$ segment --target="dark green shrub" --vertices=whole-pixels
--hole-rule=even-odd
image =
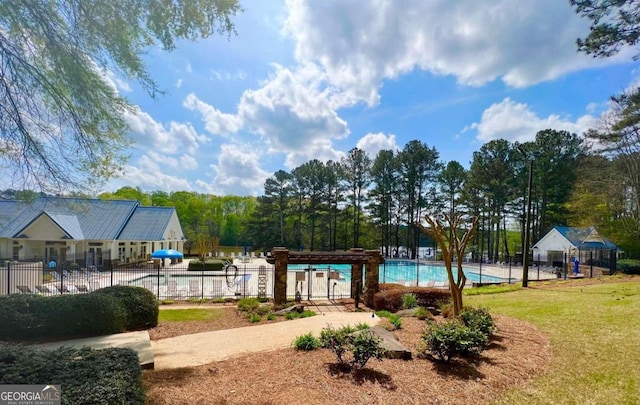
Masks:
[[[0,384],[32,384],[39,382],[62,386],[62,404],[145,404],[145,392],[137,353],[131,349],[113,348],[98,350],[87,348],[77,349],[65,347],[49,351],[26,346],[0,345]]]
[[[101,335],[121,332],[125,330],[127,319],[127,314],[125,308],[117,298],[106,295],[89,294],[63,295],[47,297],[30,295],[12,295],[0,297],[0,340],[14,340],[18,339],[35,340],[43,338],[76,337]]]
[[[270,312],[267,316],[267,320],[274,320],[278,317],[275,314],[271,313]]]
[[[617,270],[618,270],[626,274],[640,274],[640,260],[625,259],[617,261]]]
[[[460,313],[459,317],[463,324],[470,328],[478,330],[489,337],[495,330],[495,324],[492,317],[488,311],[488,310],[481,308],[478,309],[465,307]]]
[[[352,327],[344,327],[340,329],[334,329],[330,326],[325,328],[321,332],[320,341],[321,347],[330,349],[335,355],[341,365],[347,365],[352,369],[357,369],[364,368],[368,361],[373,357],[381,361],[385,351],[381,344],[381,340],[375,336],[371,330],[367,329],[354,330]],[[346,359],[348,355],[351,359]]]
[[[425,343],[427,352],[437,359],[447,362],[454,356],[478,355],[484,350],[488,343],[488,337],[479,330],[470,328],[456,321],[451,321],[441,324],[431,322],[421,337]]]
[[[299,336],[294,340],[293,345],[296,350],[300,350],[309,351],[318,349],[320,346],[320,340],[311,333],[307,333],[307,334]]]
[[[194,260],[190,261],[188,267],[188,271],[220,271],[224,270],[226,261],[219,259],[209,259],[204,262]]]
[[[417,300],[415,294],[410,293],[408,294],[404,294],[402,297],[402,308],[405,309],[410,309],[415,308],[418,304],[417,305]]]
[[[127,319],[126,330],[135,330],[148,329],[157,326],[159,311],[157,299],[153,293],[145,288],[134,286],[119,286],[118,285],[100,289],[91,294],[102,294],[111,296],[119,299],[124,306],[127,312]]]

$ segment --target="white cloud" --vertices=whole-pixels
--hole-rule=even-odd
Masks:
[[[210,72],[213,78],[219,81],[224,81],[245,80],[247,77],[247,73],[242,70],[238,70],[234,72],[231,72],[219,69],[211,69]]]
[[[212,106],[202,101],[195,94],[191,93],[183,100],[183,106],[192,111],[197,111],[200,113],[205,124],[205,129],[210,133],[214,135],[228,135],[236,132],[243,126],[242,119],[238,115],[223,113]]]
[[[125,175],[121,178],[111,182],[115,189],[125,186],[139,187],[144,190],[160,190],[168,192],[178,190],[190,191],[192,189],[190,183],[187,179],[172,175],[164,174],[162,171],[167,168],[158,162],[153,158],[148,156],[142,156],[137,162],[135,166],[131,165],[126,166],[124,171]]]
[[[414,69],[426,70],[435,74],[454,75],[461,84],[480,85],[499,78],[509,86],[522,87],[553,79],[567,73],[598,64],[615,63],[629,56],[623,55],[605,60],[597,60],[576,51],[575,39],[588,33],[588,20],[579,17],[567,3],[554,0],[542,0],[535,2],[525,2],[514,0],[497,0],[490,2],[479,2],[475,0],[444,1],[404,1],[400,4],[393,0],[362,1],[358,0],[288,0],[289,15],[282,30],[296,42],[296,59],[301,63],[315,63],[320,66],[330,84],[341,89],[342,100],[345,104],[363,101],[373,106],[379,103],[379,91],[384,79],[395,78]]]
[[[180,88],[182,86],[183,80],[184,79],[180,78],[176,81],[175,86],[176,88]]]
[[[282,152],[287,154],[286,166],[294,167],[313,158],[334,159],[342,155],[333,149],[331,140],[345,138],[349,133],[347,123],[337,115],[332,104],[332,89],[323,87],[322,75],[313,65],[301,66],[294,71],[274,64],[275,72],[256,90],[246,90],[242,96],[238,111],[248,129],[262,136],[269,145],[269,152],[275,153]]]
[[[191,124],[171,121],[167,128],[163,124],[156,121],[146,112],[136,109],[133,113],[129,112],[125,114],[125,118],[132,132],[132,137],[139,146],[159,152],[173,155],[181,153],[192,154],[198,149],[199,145],[208,141],[206,137],[198,134]]]
[[[259,161],[260,156],[256,149],[248,145],[224,144],[221,146],[217,165],[210,166],[217,172],[213,181],[212,188],[216,188],[227,194],[236,195],[256,195],[263,189],[264,181],[271,174],[260,168]]]
[[[381,132],[377,133],[369,133],[360,139],[356,145],[356,147],[366,152],[370,158],[374,159],[380,150],[391,150],[395,152],[399,148],[396,142],[396,136],[393,134],[389,134],[388,136]]]
[[[502,102],[493,104],[483,112],[481,121],[473,124],[464,130],[477,129],[477,139],[483,143],[496,139],[503,139],[511,141],[525,142],[535,140],[535,134],[539,131],[546,129],[564,130],[581,135],[588,129],[593,127],[597,120],[594,116],[587,114],[573,121],[568,117],[563,117],[553,114],[546,117],[539,117],[532,111],[527,104],[514,102],[509,98],[505,98]]]

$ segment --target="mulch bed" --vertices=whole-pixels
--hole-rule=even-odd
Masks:
[[[355,373],[344,373],[338,368],[333,353],[323,349],[310,352],[301,352],[291,349],[253,354],[197,367],[170,370],[144,371],[144,381],[148,388],[147,399],[148,404],[185,404],[202,403],[225,404],[325,404],[331,403],[368,404],[376,403],[385,404],[427,403],[432,404],[464,404],[487,403],[498,398],[511,388],[524,385],[547,368],[551,361],[552,353],[548,339],[531,324],[505,316],[493,316],[498,328],[488,348],[477,358],[452,360],[449,364],[415,356],[419,340],[425,326],[424,322],[414,318],[403,318],[403,328],[395,332],[399,339],[414,352],[414,360],[371,360],[366,368]]]

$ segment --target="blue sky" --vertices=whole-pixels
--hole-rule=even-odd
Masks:
[[[407,142],[418,139],[439,151],[442,162],[456,160],[468,168],[473,152],[492,139],[531,141],[539,130],[550,128],[580,133],[594,126],[609,107],[609,98],[637,82],[639,72],[628,48],[615,57],[600,61],[576,52],[575,39],[588,34],[588,22],[574,13],[567,1],[547,0],[528,2],[517,0],[399,1],[389,0],[257,1],[240,1],[245,11],[234,18],[237,34],[229,38],[216,36],[196,42],[180,42],[172,53],[152,48],[145,57],[151,74],[166,93],[152,100],[136,83],[109,74],[119,92],[137,107],[135,112],[127,114],[133,144],[123,177],[110,181],[104,189],[112,191],[123,186],[139,187],[144,191],[192,191],[222,195],[261,195],[265,179],[279,169],[289,171],[311,159],[338,160],[355,145],[374,157],[379,149],[402,149]]]

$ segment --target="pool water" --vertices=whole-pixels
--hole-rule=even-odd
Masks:
[[[448,281],[446,268],[441,265],[437,265],[420,263],[419,265],[412,261],[390,260],[380,265],[379,272],[379,282],[384,283],[392,283],[401,281],[412,282],[418,279],[419,283],[426,283],[431,280],[438,282],[444,282]],[[343,279],[350,280],[351,265],[347,264],[337,264],[328,266],[322,265],[289,265],[288,270],[306,270],[310,266],[318,270],[325,270],[338,271]],[[480,282],[480,274],[475,269],[463,268],[467,279],[473,282]],[[509,280],[503,278],[482,274],[482,282],[508,282]]]

